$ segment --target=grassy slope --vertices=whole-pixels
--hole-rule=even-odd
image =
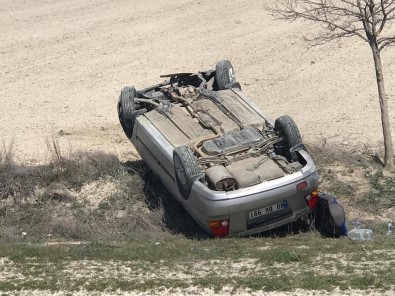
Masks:
[[[12,149],[4,149],[0,155],[0,176],[3,181],[0,187],[1,204],[0,209],[0,252],[1,256],[0,291],[29,290],[75,291],[83,289],[94,291],[138,290],[145,291],[191,287],[210,288],[216,291],[240,289],[275,291],[290,291],[298,288],[309,290],[342,288],[391,290],[395,281],[394,236],[385,236],[385,221],[365,222],[374,229],[375,239],[371,242],[353,242],[347,239],[334,240],[321,238],[316,232],[301,233],[280,238],[276,232],[263,237],[215,240],[205,238],[191,219],[163,189],[162,185],[151,174],[147,174],[142,161],[120,164],[114,155],[91,153],[76,153],[64,158],[54,142],[52,162],[39,167],[22,167],[12,161]],[[349,212],[358,209],[377,217],[377,212],[387,206],[393,207],[393,176],[382,171],[369,155],[352,156],[315,150],[322,179],[322,189],[336,193]],[[77,245],[63,244],[47,244],[59,240],[90,242]]]

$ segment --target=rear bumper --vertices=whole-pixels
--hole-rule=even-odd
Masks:
[[[229,236],[243,236],[270,230],[295,221],[309,214],[310,210],[307,204],[304,195],[318,188],[318,175],[312,162],[312,167],[304,171],[298,172],[288,176],[247,188],[231,192],[224,192],[212,191],[199,182],[195,182],[193,186],[190,198],[184,204],[188,211],[192,216],[200,225],[204,229],[209,233],[208,221],[216,220],[229,219]],[[288,205],[287,208],[252,219],[249,218],[249,212],[274,205],[286,201]],[[302,191],[297,191],[296,185],[305,181],[308,186]]]

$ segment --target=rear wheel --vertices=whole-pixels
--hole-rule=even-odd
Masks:
[[[232,65],[229,60],[220,60],[216,65],[215,81],[217,86],[218,90],[222,90],[226,89],[226,86],[233,83],[236,83],[236,78],[234,69]]]
[[[275,145],[275,153],[284,156],[290,162],[297,160],[297,156],[296,156],[295,152],[291,153],[290,149],[295,146],[302,143],[302,140],[300,135],[299,130],[296,124],[292,118],[286,115],[280,117],[276,119],[274,129],[278,134],[278,136],[283,138],[283,140]]]
[[[124,131],[128,138],[132,137],[134,122],[135,116],[133,116],[135,111],[135,103],[134,99],[137,94],[134,87],[126,86],[121,91],[118,101],[118,116],[122,127]]]
[[[202,176],[200,169],[197,163],[197,159],[190,148],[186,146],[181,146],[174,149],[173,154],[173,159],[176,179],[180,193],[184,199],[188,199],[190,194],[193,183]]]

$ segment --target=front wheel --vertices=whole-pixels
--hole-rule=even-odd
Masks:
[[[300,135],[299,130],[296,124],[292,118],[286,115],[280,117],[276,119],[274,129],[277,133],[279,137],[283,138],[283,140],[275,145],[275,153],[283,156],[290,162],[297,160],[295,152],[291,152],[290,149],[298,144],[302,144],[302,140]]]
[[[174,149],[173,154],[173,159],[176,179],[180,193],[184,199],[188,199],[190,194],[193,183],[202,176],[200,169],[197,163],[197,159],[190,148],[186,146],[181,146]]]
[[[126,86],[121,91],[118,101],[118,115],[120,123],[124,131],[128,138],[132,137],[134,123],[135,115],[134,117],[135,107],[135,102],[134,100],[137,94],[137,93],[134,87]]]
[[[215,80],[218,90],[222,90],[226,89],[227,85],[234,83],[236,83],[236,78],[234,69],[230,61],[228,60],[221,60],[216,64],[215,75]]]

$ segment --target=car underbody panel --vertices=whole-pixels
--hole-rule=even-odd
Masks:
[[[144,114],[159,131],[176,147],[182,145],[187,145],[192,144],[201,138],[209,137],[216,134],[213,130],[204,125],[208,120],[219,129],[221,134],[226,134],[232,132],[238,131],[243,128],[254,127],[261,129],[265,126],[266,120],[261,116],[239,96],[233,90],[226,90],[219,93],[210,92],[205,92],[206,95],[201,95],[196,99],[190,100],[190,105],[174,104],[170,104],[166,110],[158,108]],[[198,110],[195,113],[190,110]]]

